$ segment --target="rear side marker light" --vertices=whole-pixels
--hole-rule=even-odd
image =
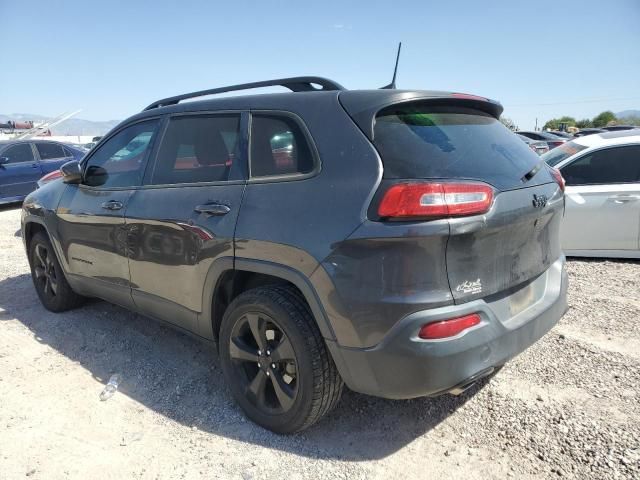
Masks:
[[[419,338],[427,340],[440,339],[452,337],[456,336],[464,331],[481,323],[481,317],[476,313],[456,318],[429,323],[422,326],[418,334]]]
[[[390,187],[385,194],[378,208],[379,217],[390,218],[439,217],[475,215],[486,213],[491,207],[493,200],[493,190],[489,185],[481,183],[399,183]]]

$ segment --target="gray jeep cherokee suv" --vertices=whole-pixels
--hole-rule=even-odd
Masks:
[[[250,419],[274,432],[291,433],[309,427],[337,404],[344,384],[358,392],[394,399],[462,392],[477,379],[487,376],[544,335],[565,312],[567,281],[558,233],[565,203],[562,178],[499,122],[500,104],[485,98],[457,93],[387,89],[351,91],[320,77],[299,77],[202,91],[161,100],[114,128],[82,161],[65,164],[62,177],[27,196],[22,213],[22,229],[37,294],[46,308],[57,313],[79,305],[83,297],[98,297],[170,324],[218,345],[223,371],[235,399]],[[293,92],[217,98],[180,103],[188,98],[279,84]]]

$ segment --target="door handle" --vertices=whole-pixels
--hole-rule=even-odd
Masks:
[[[219,216],[225,215],[231,211],[230,207],[226,205],[222,204],[205,204],[203,205],[199,205],[194,208],[195,212],[208,215]]]
[[[106,202],[105,202],[101,205],[103,209],[105,209],[114,211],[119,210],[123,208],[123,203],[119,201],[111,200]]]
[[[33,163],[32,166],[32,168],[38,168],[38,164],[37,163]]]
[[[611,199],[617,204],[622,204],[632,202],[639,200],[640,200],[640,195],[628,194],[618,194],[620,195],[615,195],[608,197]]]

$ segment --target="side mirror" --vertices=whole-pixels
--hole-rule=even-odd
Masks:
[[[7,157],[0,157],[0,165],[8,164],[10,159]]]
[[[61,170],[64,183],[73,184],[77,184],[81,182],[82,178],[82,169],[80,163],[74,160],[66,163],[62,165]]]

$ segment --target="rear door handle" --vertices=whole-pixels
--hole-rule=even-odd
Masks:
[[[111,200],[106,202],[105,202],[101,205],[103,209],[105,209],[114,211],[119,210],[123,208],[123,203],[119,201]]]
[[[231,211],[230,207],[226,205],[220,204],[206,204],[202,205],[197,205],[194,209],[195,212],[204,214],[208,215],[219,216],[225,215]]]
[[[615,195],[608,197],[614,201],[614,203],[620,204],[632,202],[639,200],[640,200],[640,195],[628,194],[618,194],[620,195]]]

